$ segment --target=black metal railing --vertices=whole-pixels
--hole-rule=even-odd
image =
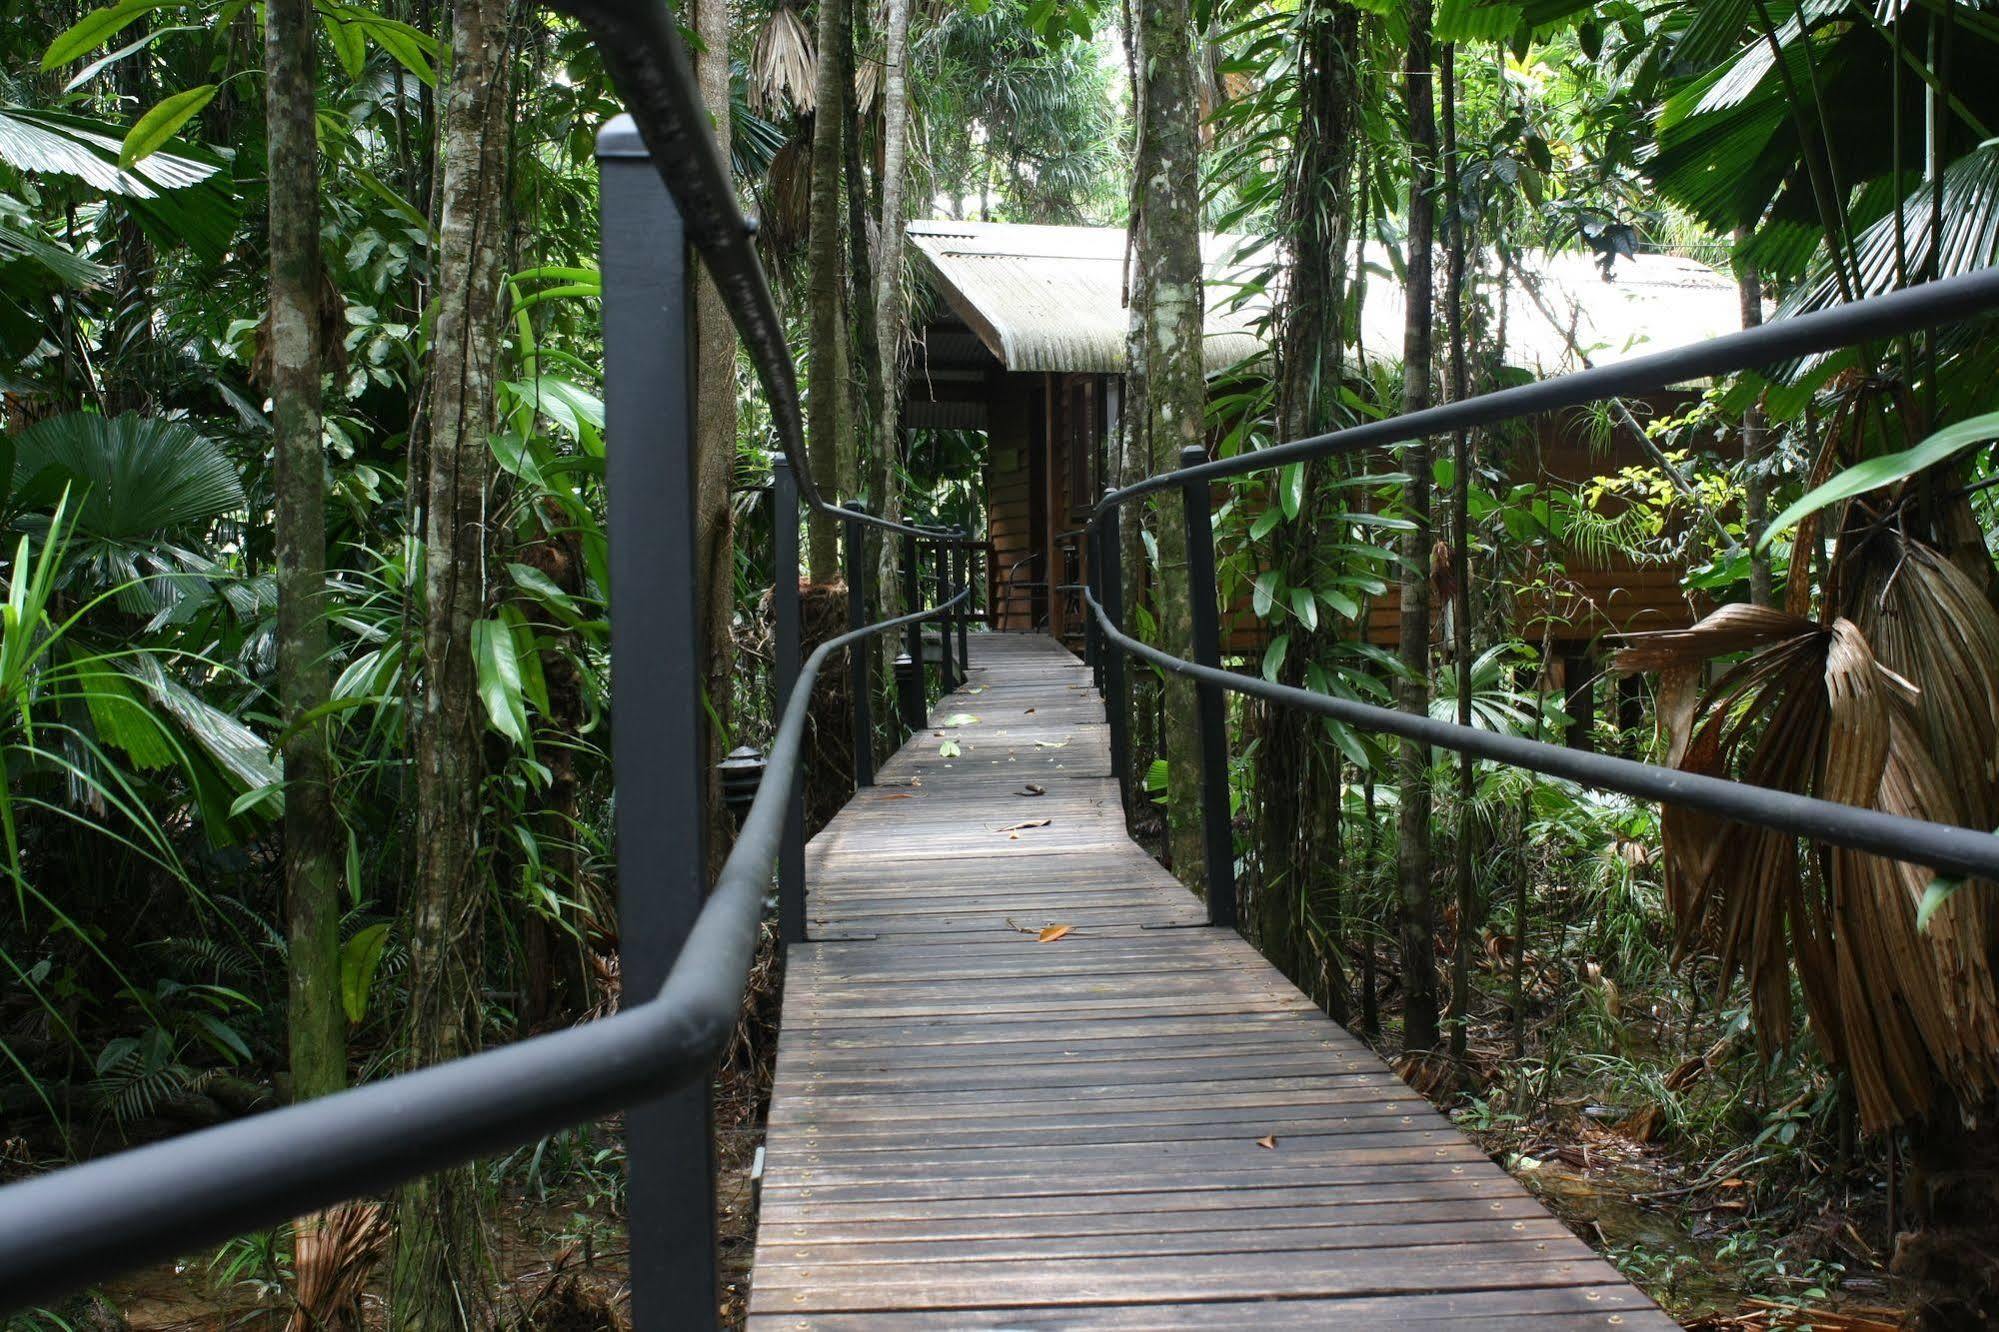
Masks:
[[[943,692],[964,680],[975,541],[963,532],[898,522],[828,501],[790,460],[803,455],[803,423],[790,351],[669,10],[655,0],[559,0],[590,29],[630,110],[599,134],[613,645],[612,719],[624,1009],[612,1017],[0,1188],[0,1313],[59,1296],[102,1278],[625,1110],[633,1325],[644,1332],[718,1324],[713,1131],[708,1076],[737,1025],[773,879],[782,941],[804,939],[802,754],[813,684],[832,653],[849,652],[856,785],[873,783],[870,640],[899,629],[914,668],[900,673],[899,719],[910,730],[926,723],[928,660]],[[782,452],[774,462],[776,721],[761,785],[711,891],[704,843],[707,743],[701,714],[688,313],[693,254],[719,287],[759,373]],[[808,510],[837,520],[848,580],[849,630],[800,659],[799,526]],[[868,533],[900,541],[906,614],[869,621]],[[925,651],[924,624],[936,624],[935,650]]]
[[[1212,461],[1200,447],[1184,451],[1179,468],[1106,493],[1090,518],[1089,655],[1105,695],[1119,780],[1125,782],[1124,658],[1130,656],[1196,682],[1205,868],[1210,919],[1215,924],[1234,924],[1236,900],[1223,694],[1233,692],[1380,732],[1569,780],[1586,787],[1690,808],[1745,823],[1927,866],[1935,871],[1999,882],[1999,836],[1499,733],[1297,688],[1223,669],[1213,545],[1212,485],[1251,472],[1502,424],[1616,397],[1642,395],[1676,385],[1781,363],[1999,311],[1999,269],[1988,269],[1608,366],[1576,372],[1229,458]],[[1175,490],[1181,494],[1192,624],[1190,660],[1141,642],[1124,632],[1119,513],[1132,500]]]

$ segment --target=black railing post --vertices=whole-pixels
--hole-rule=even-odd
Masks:
[[[903,635],[904,652],[896,664],[896,682],[903,726],[909,735],[921,731],[925,725],[927,710],[924,691],[924,670],[923,625],[917,621],[906,628]],[[923,594],[919,576],[917,537],[906,532],[902,537],[901,576],[905,592],[905,607],[911,613],[923,607]]]
[[[1236,894],[1233,837],[1230,814],[1229,760],[1223,691],[1219,685],[1197,681],[1196,692],[1201,769],[1200,775],[1208,915],[1212,925],[1234,928],[1236,922]],[[1210,486],[1204,479],[1192,479],[1183,484],[1187,563],[1186,585],[1190,602],[1193,661],[1218,670],[1222,661]],[[1196,466],[1208,460],[1205,448],[1190,445],[1181,451],[1181,468]]]
[[[772,510],[774,563],[774,716],[781,716],[795,688],[801,662],[801,618],[799,576],[799,509],[797,476],[789,459],[781,453],[772,457]],[[778,861],[778,909],[780,940],[787,946],[805,941],[803,771],[795,772],[786,797],[786,814]]]
[[[950,611],[945,611],[939,618],[931,622],[936,631],[938,650],[940,700],[958,687],[952,648]],[[935,605],[941,607],[953,596],[950,547],[946,539],[938,538],[931,543],[935,562],[934,583],[936,591]]]
[[[1107,643],[1105,654],[1105,702],[1110,742],[1112,771],[1119,788],[1120,798],[1129,817],[1132,798],[1128,783],[1128,720],[1126,715],[1125,666],[1123,653]],[[1114,505],[1105,507],[1100,525],[1104,560],[1102,582],[1101,605],[1112,627],[1123,632],[1123,600],[1119,511]]]
[[[1101,566],[1101,527],[1093,521],[1086,524],[1084,535],[1085,569],[1084,583],[1089,596],[1102,605]],[[1093,686],[1101,696],[1103,689],[1102,643],[1100,639],[1098,622],[1094,614],[1085,614],[1084,619],[1084,637],[1085,661],[1091,671]]]
[[[849,663],[855,786],[859,789],[874,785],[873,730],[871,711],[871,678],[872,644],[866,640],[857,640],[850,649]],[[863,523],[854,517],[844,520],[844,540],[849,612],[848,625],[850,631],[860,630],[868,624],[865,531]],[[857,501],[847,507],[859,509]]]
[[[621,968],[626,994],[649,997],[659,990],[688,936],[708,894],[704,788],[708,768],[701,702],[701,631],[697,612],[689,268],[682,220],[629,117],[619,115],[598,135],[607,435],[616,442],[607,455],[613,645],[623,669],[613,670],[611,720],[615,777]],[[705,1077],[676,1092],[629,1109],[626,1118],[632,1326],[640,1332],[718,1327],[716,1203],[710,1083]]]
[[[957,635],[957,659],[962,683],[969,682],[969,626],[972,616],[972,599],[969,594],[972,584],[970,537],[968,530],[960,529],[958,533],[960,543],[955,549],[955,560],[958,573],[957,591],[967,594],[965,602],[953,612]]]

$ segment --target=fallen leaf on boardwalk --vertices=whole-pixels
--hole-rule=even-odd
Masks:
[[[980,694],[986,691],[984,686],[966,688],[963,692],[974,695]]]
[[[1066,747],[1071,738],[1065,736],[1061,741],[1053,741],[1039,740],[1035,741],[1036,747],[1049,749]]]
[[[1023,789],[1015,794],[1027,797],[1038,797],[1046,794],[1046,788],[1029,783],[1024,785]]]
[[[1037,708],[1030,707],[1025,710],[1023,715],[1031,715],[1037,712]]]
[[[1277,1138],[1273,1135],[1268,1135],[1255,1141],[1257,1146],[1267,1149],[1275,1149],[1277,1145]]]
[[[949,758],[961,756],[962,751],[960,745],[956,740],[946,739],[939,746],[939,757]]]
[[[881,797],[882,800],[905,800],[913,798],[913,793],[905,792],[888,794]]]
[[[1043,943],[1057,941],[1070,933],[1072,927],[1067,924],[1049,925],[1038,932],[1037,941]]]
[[[1044,819],[1022,822],[1000,828],[996,831],[1009,833],[1034,828],[1044,827],[1052,824],[1052,819],[1044,818]]]
[[[959,727],[977,724],[979,719],[974,715],[960,712],[946,718],[942,724],[946,727]]]

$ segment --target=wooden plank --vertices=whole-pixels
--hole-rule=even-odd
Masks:
[[[1045,637],[975,635],[969,680],[808,848],[808,942],[789,957],[751,1299],[752,1328],[1239,1327],[1662,1327],[1670,1324],[1361,1044],[1330,1021],[1236,935],[1205,927],[1205,908],[1126,836],[1100,707],[1076,658]],[[1042,944],[1033,931],[1053,922],[1070,926],[1062,939]]]

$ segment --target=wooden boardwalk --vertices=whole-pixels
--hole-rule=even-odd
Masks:
[[[1667,1327],[1675,1325],[1234,934],[1206,926],[1204,908],[1124,834],[1100,704],[1077,660],[1042,636],[974,636],[970,680],[808,848],[809,937],[789,960],[749,1313],[753,1329]]]

